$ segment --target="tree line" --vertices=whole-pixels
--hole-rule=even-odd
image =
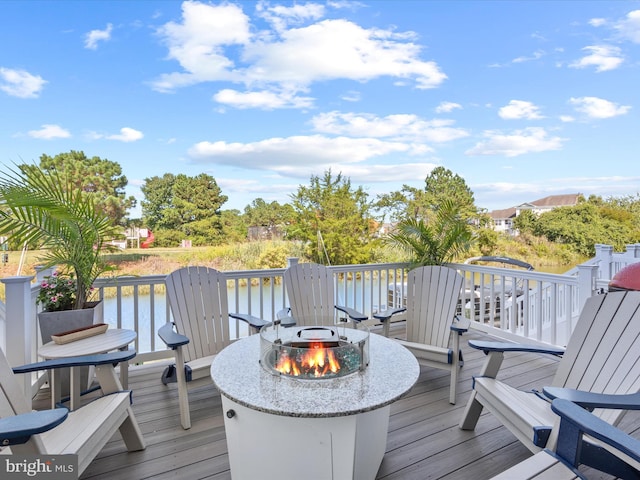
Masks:
[[[77,188],[94,199],[95,206],[109,215],[115,226],[145,226],[154,232],[155,246],[168,247],[178,246],[182,240],[190,240],[193,245],[216,245],[245,241],[249,227],[256,226],[282,231],[287,240],[301,242],[310,260],[333,264],[351,264],[384,261],[380,256],[385,244],[399,247],[400,260],[428,263],[457,260],[472,248],[485,255],[499,255],[500,235],[492,229],[491,220],[486,211],[476,206],[473,193],[462,177],[441,166],[431,170],[421,189],[405,185],[398,191],[372,197],[360,186],[353,185],[348,177],[330,170],[321,175],[311,175],[308,185],[300,185],[287,203],[267,202],[261,198],[255,199],[241,211],[223,208],[228,199],[212,176],[202,173],[195,176],[168,173],[144,179],[141,219],[130,219],[127,212],[136,205],[136,199],[125,194],[127,180],[117,162],[97,157],[88,157],[81,151],[71,151],[53,156],[41,155],[39,164],[18,166],[24,173],[33,168],[70,177]],[[526,210],[515,219],[514,226],[520,233],[521,241],[539,237],[561,245],[584,256],[593,256],[595,243],[611,244],[619,251],[627,244],[640,242],[640,195],[602,199],[598,195],[580,199],[576,206],[559,208],[539,215]],[[384,228],[393,225],[391,233]]]

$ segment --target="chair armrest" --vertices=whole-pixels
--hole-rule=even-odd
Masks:
[[[458,333],[463,333],[468,331],[470,327],[470,319],[456,315],[450,327],[451,330]]]
[[[280,321],[282,326],[288,327],[296,325],[296,321],[291,315],[291,311],[290,307],[287,307],[278,311],[276,314],[276,319]]]
[[[350,319],[358,322],[363,321],[368,319],[368,316],[351,308],[348,307],[335,305],[335,308],[340,311],[346,314],[347,314]]]
[[[63,422],[68,417],[68,409],[64,408],[57,408],[55,409],[31,412],[3,418],[0,419],[0,444],[5,445],[13,445],[26,443],[32,435],[38,434],[50,430]]]
[[[628,435],[624,432],[590,413],[574,403],[564,399],[557,399],[552,402],[552,410],[562,418],[561,422],[568,422],[579,430],[615,448],[637,461],[640,461],[640,440],[634,438]]]
[[[189,338],[176,332],[173,328],[175,324],[168,322],[158,330],[158,335],[165,344],[170,348],[175,349],[181,346],[188,344],[191,340]]]
[[[493,351],[502,352],[513,352],[517,351],[524,352],[543,353],[558,356],[562,356],[564,353],[564,349],[558,347],[548,346],[543,346],[531,344],[524,344],[504,342],[481,341],[475,340],[469,340],[469,346],[476,349],[483,350],[485,354]]]
[[[92,366],[110,364],[115,364],[133,359],[137,354],[135,350],[123,350],[109,353],[63,358],[48,360],[16,367],[12,368],[14,373],[27,373],[37,371],[80,366]]]
[[[391,316],[395,314],[404,312],[407,309],[404,307],[400,308],[392,308],[381,311],[372,315],[375,319],[379,320],[382,322],[389,320]]]
[[[560,399],[567,400],[588,409],[603,408],[629,410],[640,410],[640,393],[638,392],[631,394],[605,394],[558,387],[543,387],[543,392],[550,400]]]
[[[248,314],[229,313],[230,317],[244,321],[252,327],[258,330],[262,327],[270,322],[264,320],[258,317]]]

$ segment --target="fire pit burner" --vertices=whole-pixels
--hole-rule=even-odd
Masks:
[[[260,332],[261,340],[261,349],[260,364],[271,374],[288,376],[298,379],[329,379],[345,376],[365,369],[369,361],[369,331],[364,329],[358,330],[346,327],[295,327],[283,328],[276,324],[264,326]]]

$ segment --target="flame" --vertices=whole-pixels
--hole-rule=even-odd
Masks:
[[[294,376],[299,376],[303,374],[318,377],[326,376],[329,372],[336,374],[341,368],[339,363],[332,349],[325,348],[321,342],[312,342],[307,349],[292,349],[295,350],[304,350],[304,353],[297,354],[298,359],[290,357],[288,350],[283,349],[281,353],[275,368],[279,372]]]

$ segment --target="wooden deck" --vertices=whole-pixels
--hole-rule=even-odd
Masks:
[[[386,453],[376,479],[424,480],[429,479],[487,479],[531,455],[491,414],[484,414],[473,432],[459,430],[458,424],[470,392],[472,375],[477,375],[484,360],[484,354],[467,346],[465,339],[487,337],[476,332],[465,335],[464,366],[461,371],[456,406],[448,403],[448,372],[423,367],[418,382],[407,395],[392,405]],[[190,394],[193,427],[188,431],[180,427],[176,384],[166,387],[160,381],[161,365],[130,367],[130,387],[134,393],[134,410],[147,443],[147,450],[128,454],[118,433],[84,473],[81,479],[129,480],[178,478],[182,480],[199,479],[230,479],[227,451],[220,396],[211,383],[191,388]],[[549,383],[555,371],[558,359],[523,353],[507,355],[499,378],[521,388],[539,388]],[[622,426],[627,431],[640,432],[640,416],[634,413],[626,416]],[[273,480],[267,477],[255,480]]]

